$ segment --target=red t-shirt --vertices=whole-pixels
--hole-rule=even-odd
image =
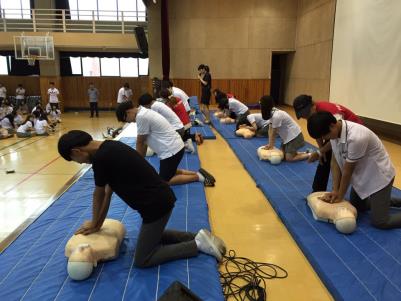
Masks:
[[[176,98],[178,101],[177,103],[172,109],[176,114],[184,125],[190,123],[190,119],[188,114],[182,101],[180,98],[176,97]]]
[[[362,120],[357,116],[350,110],[347,108],[343,106],[338,104],[325,101],[319,101],[315,103],[316,107],[316,111],[319,112],[324,111],[332,113],[334,115],[341,115],[342,119],[348,121],[354,122],[356,123],[363,124]]]

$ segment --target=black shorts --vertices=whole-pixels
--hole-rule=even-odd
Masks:
[[[183,147],[180,151],[171,157],[161,160],[160,161],[160,169],[159,174],[162,179],[167,182],[176,174],[177,168],[184,154],[184,149]]]
[[[210,104],[211,93],[210,90],[206,91],[202,91],[201,100],[201,104],[207,105],[211,105]]]
[[[55,110],[59,109],[59,103],[50,103],[51,109],[55,109]]]

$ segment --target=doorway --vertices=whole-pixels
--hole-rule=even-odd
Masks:
[[[276,53],[272,53],[271,71],[271,75],[270,94],[274,100],[276,105],[284,104],[285,77],[286,70],[288,58],[288,53]]]

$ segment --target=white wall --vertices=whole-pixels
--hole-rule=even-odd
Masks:
[[[394,123],[401,124],[401,38],[400,34],[401,24],[401,0],[337,0],[331,74],[330,97],[331,101],[340,103],[352,109],[357,115]]]

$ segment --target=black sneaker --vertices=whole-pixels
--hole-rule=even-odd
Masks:
[[[213,181],[209,178],[207,178],[205,177],[204,183],[203,181],[205,187],[213,187],[215,186],[215,182]]]
[[[202,168],[199,169],[199,173],[201,173],[205,178],[205,179],[207,178],[214,182],[216,182],[215,178],[212,176],[214,175],[212,175],[204,169]]]

